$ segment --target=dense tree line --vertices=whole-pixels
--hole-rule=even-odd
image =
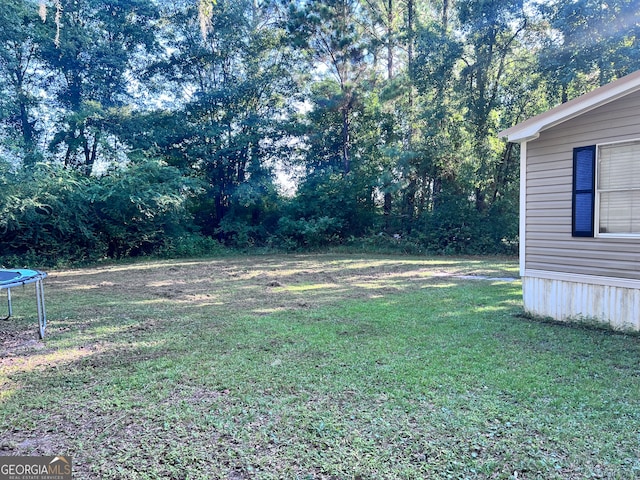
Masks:
[[[264,247],[292,250],[347,243],[417,252],[450,253],[508,253],[517,250],[518,148],[497,139],[497,131],[639,68],[640,3],[634,0],[219,0],[215,1],[175,0],[1,0],[0,19],[0,256],[6,261],[80,261],[149,254],[199,254],[224,245],[243,248]]]

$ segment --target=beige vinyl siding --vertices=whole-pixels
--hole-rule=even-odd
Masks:
[[[640,279],[640,238],[575,238],[571,236],[572,200],[572,177],[573,151],[575,147],[640,139],[640,91],[586,113],[540,133],[540,137],[527,143],[525,268],[555,272],[591,275],[619,278]]]

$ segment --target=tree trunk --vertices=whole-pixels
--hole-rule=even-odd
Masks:
[[[25,165],[31,166],[35,164],[36,160],[34,126],[34,122],[29,121],[27,106],[21,100],[20,107],[20,120],[23,140],[24,158],[23,160]]]
[[[349,113],[349,106],[347,105],[342,111],[342,152],[343,172],[346,176],[350,171],[350,150],[349,146],[350,138]]]
[[[393,41],[393,25],[394,21],[393,8],[393,0],[388,0],[387,9],[388,7],[387,16],[387,64],[388,78],[390,81],[393,77],[394,66]]]
[[[81,134],[83,141],[83,149],[85,160],[84,170],[86,175],[90,176],[93,170],[93,166],[94,166],[97,155],[97,149],[99,141],[99,136],[97,133],[94,135],[93,142],[91,146],[89,146],[89,140],[86,136],[85,132],[83,130]]]
[[[404,229],[407,233],[411,232],[413,223],[415,216],[415,204],[417,189],[417,182],[415,178],[411,178],[410,182],[406,189],[405,203],[404,208],[404,222],[405,224]]]

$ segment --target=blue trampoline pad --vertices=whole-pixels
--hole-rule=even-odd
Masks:
[[[19,285],[29,283],[46,277],[46,273],[34,270],[20,269],[16,270],[0,270],[0,286],[12,285]]]

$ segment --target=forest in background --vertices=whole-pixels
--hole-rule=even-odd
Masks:
[[[640,68],[640,3],[636,0],[200,0],[0,0],[0,260],[7,265],[73,263],[146,255],[198,255],[226,248],[296,251],[342,245],[437,254],[508,254],[518,252],[519,148],[498,138],[498,131]]]

